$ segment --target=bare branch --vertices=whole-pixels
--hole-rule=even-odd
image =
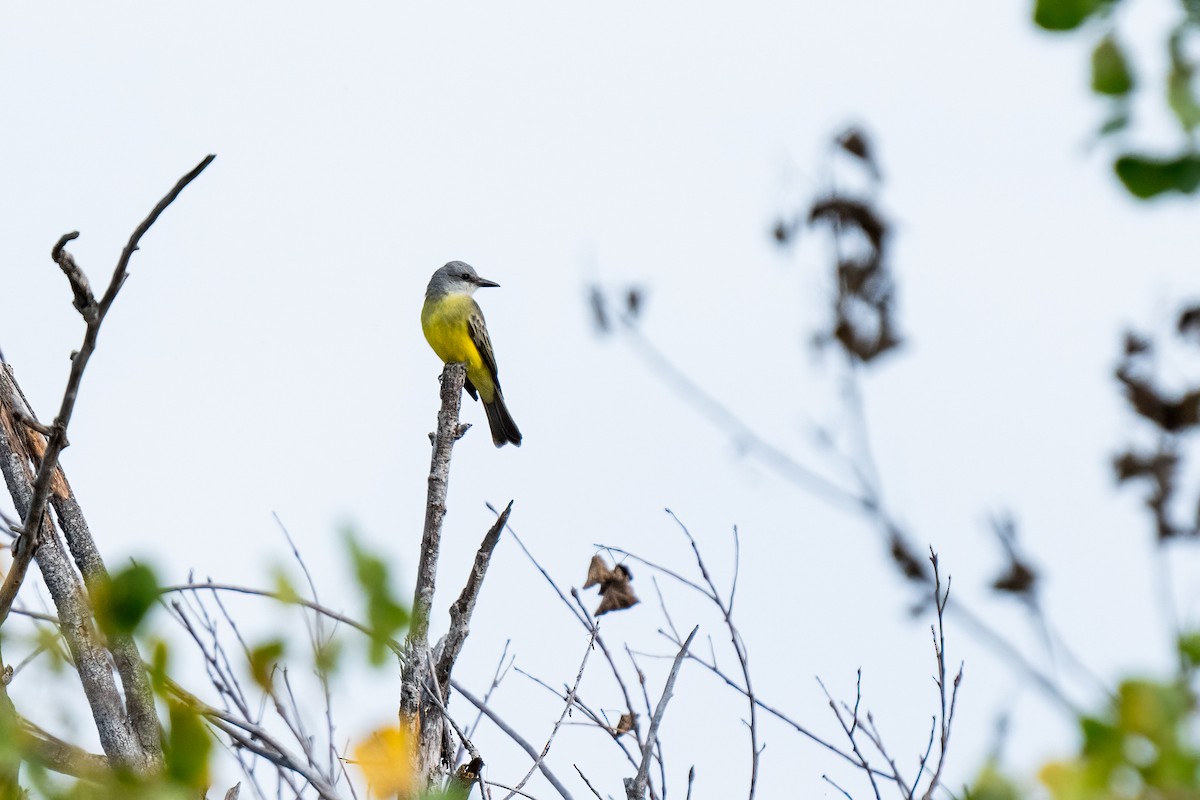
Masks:
[[[675,681],[688,650],[700,627],[695,626],[680,649],[673,663],[661,696],[648,730],[646,741],[643,745],[641,764],[635,777],[625,779],[625,787],[628,800],[644,800],[648,778],[648,773],[653,745],[668,702],[672,695]]]
[[[538,762],[539,752],[526,740],[483,702],[457,682],[452,680],[451,685],[456,692],[485,715],[504,733],[533,759]],[[574,800],[570,793],[542,760],[537,767],[545,778],[564,800]]]
[[[573,765],[576,771],[587,787],[598,800],[605,800],[599,793],[577,765]]]
[[[167,586],[160,589],[160,595],[207,590],[214,592],[229,592],[269,598],[285,604],[301,606],[319,613],[329,618],[347,625],[372,638],[379,638],[371,628],[341,613],[315,602],[299,597],[286,597],[275,592],[230,584],[217,583],[208,581]],[[400,642],[388,638],[385,642],[390,650],[398,656],[404,652]]]
[[[175,200],[185,187],[201,173],[216,156],[209,155],[176,184],[134,231],[122,253],[103,298],[95,305],[83,274],[63,247],[79,235],[75,231],[58,240],[51,254],[67,275],[76,298],[75,302],[87,324],[83,344],[73,358],[69,377],[58,414],[52,426],[54,432],[45,445],[34,482],[33,495],[22,521],[21,547],[14,547],[13,563],[0,590],[0,625],[6,619],[36,550],[52,482],[58,476],[58,457],[67,444],[66,431],[75,406],[84,371],[95,349],[100,327],[126,277],[128,264],[141,239],[165,209]]]
[[[435,589],[437,560],[439,555],[442,521],[445,515],[451,453],[457,436],[462,390],[466,375],[465,364],[449,363],[444,368],[441,378],[441,402],[428,482],[428,493],[425,519],[413,606],[413,620],[408,639],[410,645],[427,641],[429,620]],[[415,713],[415,706],[408,711]]]
[[[437,661],[435,673],[440,686],[448,689],[450,674],[468,635],[471,617],[489,565],[491,556],[510,515],[513,504],[511,500],[486,534],[477,552],[470,576],[459,597],[450,608],[450,627],[440,646],[441,653]]]
[[[534,772],[544,760],[564,720],[575,703],[575,698],[585,670],[589,656],[593,648],[598,630],[594,627],[592,632],[573,686],[566,696],[563,709],[538,757],[512,793],[505,797],[504,800],[510,800],[518,790],[524,787]]]

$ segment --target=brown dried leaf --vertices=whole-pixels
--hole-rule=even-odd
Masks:
[[[584,589],[598,584],[600,588],[601,603],[594,613],[598,616],[609,612],[628,608],[640,602],[631,588],[632,573],[625,565],[619,564],[610,570],[600,555],[595,555],[591,560]]]
[[[621,715],[616,726],[613,728],[612,732],[615,737],[633,730],[636,723],[637,714],[626,713]]]
[[[862,201],[838,196],[834,196],[815,201],[809,210],[809,223],[815,223],[821,221],[842,225],[853,225],[862,231],[877,252],[883,250],[883,241],[887,231],[887,226],[872,208]]]
[[[850,127],[841,133],[836,140],[837,144],[847,152],[867,162],[872,162],[869,144],[862,130],[855,127]]]
[[[484,765],[483,759],[475,757],[468,763],[460,765],[455,774],[455,779],[469,787],[479,780],[479,776]]]
[[[640,314],[644,304],[644,292],[640,287],[632,286],[626,290],[626,309],[628,314],[631,319],[636,319]]]
[[[1189,391],[1177,399],[1169,398],[1161,394],[1148,382],[1132,375],[1124,364],[1116,370],[1116,377],[1126,386],[1126,396],[1134,411],[1166,432],[1175,433],[1194,426],[1200,421],[1200,390]]]
[[[991,586],[998,591],[1016,594],[1027,594],[1031,592],[1037,580],[1037,573],[1028,565],[1018,560],[1014,560],[1011,564],[1009,570],[996,579]]]
[[[600,555],[594,555],[590,561],[586,580],[582,587],[585,589],[595,585],[599,585],[611,579],[613,574],[603,559]]]
[[[1177,329],[1180,336],[1200,342],[1200,305],[1194,305],[1186,308],[1180,313],[1177,324]]]
[[[929,580],[926,560],[917,556],[911,549],[898,530],[894,529],[891,531],[890,554],[905,576],[909,580],[925,582]]]

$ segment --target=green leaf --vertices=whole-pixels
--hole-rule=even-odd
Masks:
[[[1114,165],[1115,172],[1128,191],[1140,199],[1147,199],[1170,191],[1191,194],[1200,186],[1200,155],[1186,154],[1176,158],[1163,160],[1145,156],[1127,155],[1118,158]]]
[[[332,638],[316,645],[313,652],[314,658],[314,667],[319,674],[328,674],[336,671],[340,658],[342,648],[339,641]]]
[[[967,791],[966,796],[967,800],[1021,800],[1022,794],[1017,785],[999,771],[995,764],[987,764],[981,771]]]
[[[149,677],[154,688],[160,692],[166,690],[168,675],[169,653],[168,645],[163,640],[158,640],[153,643],[148,671]]]
[[[355,571],[356,578],[365,596],[367,608],[366,614],[368,626],[372,632],[369,654],[371,664],[378,666],[386,660],[389,649],[388,644],[397,632],[408,625],[411,617],[408,609],[395,600],[390,588],[390,579],[387,564],[380,558],[364,549],[351,534],[346,536]]]
[[[1092,54],[1092,88],[1096,93],[1115,96],[1127,94],[1134,87],[1134,80],[1123,52],[1111,34],[1104,37],[1097,45]]]
[[[1083,715],[1080,719],[1081,731],[1083,735],[1082,753],[1090,758],[1102,758],[1115,761],[1120,760],[1123,737],[1123,733],[1110,724],[1097,718]]]
[[[1189,133],[1200,125],[1200,105],[1193,90],[1193,76],[1196,68],[1187,58],[1184,52],[1184,42],[1185,28],[1180,27],[1173,32],[1169,40],[1168,49],[1170,60],[1170,69],[1167,82],[1167,97],[1169,105],[1183,129]]]
[[[105,580],[96,582],[92,588],[96,617],[101,629],[108,634],[131,634],[136,630],[159,597],[160,589],[154,573],[149,567],[135,563]]]
[[[254,647],[249,653],[249,659],[251,674],[254,681],[266,691],[271,691],[273,683],[272,675],[275,667],[285,652],[285,644],[282,640],[274,639]]]
[[[1102,0],[1036,0],[1034,12],[1034,23],[1044,29],[1054,31],[1063,31],[1072,30],[1078,27],[1102,6]]]
[[[208,785],[208,763],[212,740],[205,724],[199,713],[189,706],[178,702],[172,702],[169,711],[170,729],[163,746],[168,775],[175,781],[186,786],[203,789]]]
[[[1179,652],[1189,666],[1193,668],[1200,666],[1200,631],[1193,631],[1180,635],[1177,645]]]
[[[1107,136],[1127,128],[1131,120],[1128,109],[1121,108],[1102,124],[1097,133],[1101,137]]]
[[[301,596],[295,588],[284,568],[276,566],[272,573],[274,585],[274,592],[278,597],[281,602],[290,603],[296,603],[301,600]]]

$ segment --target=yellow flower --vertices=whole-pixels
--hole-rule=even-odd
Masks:
[[[387,797],[414,792],[416,743],[411,727],[407,725],[383,727],[373,732],[353,749],[353,760],[362,771],[370,788],[380,796]]]

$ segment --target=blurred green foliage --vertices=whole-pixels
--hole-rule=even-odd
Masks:
[[[366,602],[366,624],[372,632],[369,653],[370,662],[377,666],[385,662],[390,648],[388,643],[410,623],[410,613],[407,607],[396,600],[391,589],[391,580],[387,563],[380,557],[370,552],[356,540],[352,533],[347,532],[346,537],[354,568],[355,576]]]
[[[1195,696],[1189,685],[1195,666],[1200,636],[1194,633],[1180,637],[1179,648],[1185,659],[1183,674],[1177,680],[1159,681],[1132,678],[1123,682],[1101,713],[1079,717],[1080,744],[1076,756],[1044,764],[1038,777],[1053,800],[1194,800],[1200,797],[1200,747],[1197,738],[1200,719]],[[991,765],[983,770],[963,796],[971,800],[1014,800],[1027,795]]]
[[[1200,126],[1200,107],[1195,84],[1197,41],[1200,37],[1200,1],[1184,0],[1178,4],[1179,16],[1166,36],[1165,47],[1169,69],[1161,84],[1144,86],[1136,78],[1129,52],[1118,42],[1119,11],[1133,0],[1035,0],[1032,20],[1042,29],[1055,32],[1076,31],[1091,37],[1094,43],[1091,54],[1091,90],[1110,105],[1107,119],[1097,131],[1100,138],[1122,137],[1115,144],[1116,155],[1113,162],[1115,174],[1128,192],[1139,199],[1148,199],[1172,193],[1193,194],[1200,188],[1200,158],[1194,134]],[[1124,140],[1133,120],[1133,96],[1145,88],[1158,91],[1179,128],[1179,141],[1173,153],[1148,153]]]
[[[285,642],[281,639],[275,638],[255,646],[249,651],[248,658],[252,678],[258,686],[268,692],[272,690],[274,669],[285,653]]]
[[[106,634],[131,634],[139,627],[151,608],[157,601],[160,595],[159,583],[153,571],[147,566],[135,563],[101,581],[96,582],[89,587],[97,623]]]

